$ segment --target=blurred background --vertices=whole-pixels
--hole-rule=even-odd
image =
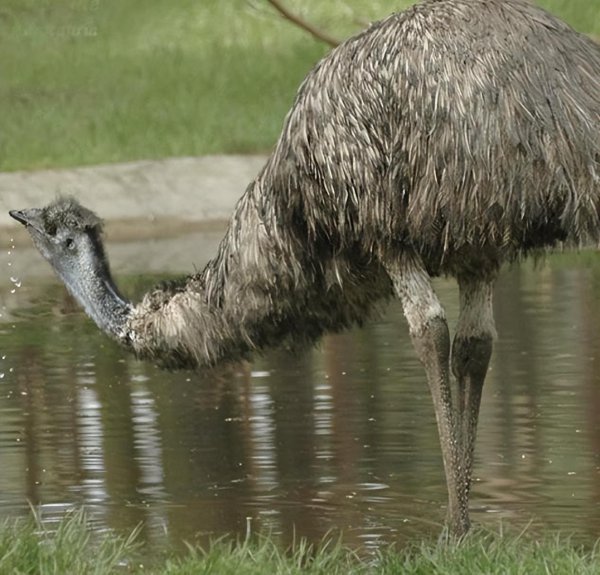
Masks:
[[[330,48],[284,18],[265,0],[3,0],[0,6],[0,118],[0,171],[86,165],[142,159],[225,153],[267,152],[274,144],[297,87],[309,70]],[[283,0],[284,5],[307,22],[341,40],[370,23],[412,3],[405,0]],[[537,2],[583,32],[600,38],[600,0],[541,0]]]

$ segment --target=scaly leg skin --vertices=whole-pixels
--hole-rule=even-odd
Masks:
[[[492,306],[493,281],[469,281],[459,278],[460,313],[455,336],[452,344],[451,361],[452,371],[456,381],[454,402],[458,418],[456,422],[461,463],[460,467],[461,473],[458,479],[458,489],[468,501],[470,491],[476,434],[482,391],[492,352],[492,342],[496,335],[495,331]]]
[[[462,450],[459,442],[457,415],[454,411],[450,382],[449,358],[450,354],[450,338],[444,310],[431,284],[430,278],[418,257],[411,254],[404,254],[401,259],[386,268],[393,282],[395,291],[401,300],[415,350],[425,369],[434,405],[447,483],[448,493],[447,528],[450,535],[454,537],[461,537],[469,530],[468,497],[468,489],[465,489],[464,474],[462,468]]]

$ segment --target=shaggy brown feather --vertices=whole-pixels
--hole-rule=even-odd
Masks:
[[[266,165],[239,202],[216,258],[175,292],[152,294],[136,309],[129,326],[137,353],[160,357],[175,349],[175,362],[208,363],[280,341],[287,334],[311,339],[325,330],[341,329],[367,316],[375,303],[392,292],[382,265],[408,248],[419,253],[429,273],[486,277],[494,274],[502,263],[563,241],[576,246],[599,240],[598,200],[600,183],[600,47],[544,11],[522,0],[431,0],[387,18],[333,50],[306,78],[286,119],[280,139]]]

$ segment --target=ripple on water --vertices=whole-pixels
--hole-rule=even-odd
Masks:
[[[28,286],[19,292],[27,296],[0,318],[0,481],[0,508],[5,516],[26,512],[28,500],[41,505],[52,518],[82,504],[92,508],[99,528],[133,529],[140,522],[150,526],[145,535],[154,542],[171,532],[175,538],[193,540],[196,534],[246,533],[248,517],[286,538],[294,533],[317,539],[331,529],[343,531],[346,542],[371,550],[390,540],[401,540],[438,530],[445,513],[445,486],[434,415],[422,368],[415,357],[399,305],[391,305],[384,318],[349,333],[326,337],[317,348],[295,353],[270,352],[236,375],[162,371],[133,359],[97,331],[69,302],[56,284]],[[472,507],[476,520],[494,522],[501,517],[525,525],[531,520],[585,534],[600,530],[600,384],[593,360],[600,343],[600,298],[592,292],[589,274],[600,276],[600,265],[585,274],[551,264],[541,286],[527,265],[500,278],[495,302],[499,336],[485,389],[477,448]],[[456,318],[456,290],[451,282],[438,281],[435,286],[442,299],[449,302],[448,318]],[[5,285],[7,299],[17,283]]]

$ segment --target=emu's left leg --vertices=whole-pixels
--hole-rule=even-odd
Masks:
[[[457,416],[457,431],[461,463],[461,476],[459,489],[463,490],[467,499],[470,490],[475,442],[482,391],[492,352],[492,344],[495,334],[492,304],[493,280],[487,281],[480,280],[476,281],[459,278],[460,313],[451,351],[451,368],[456,379],[453,397]]]

